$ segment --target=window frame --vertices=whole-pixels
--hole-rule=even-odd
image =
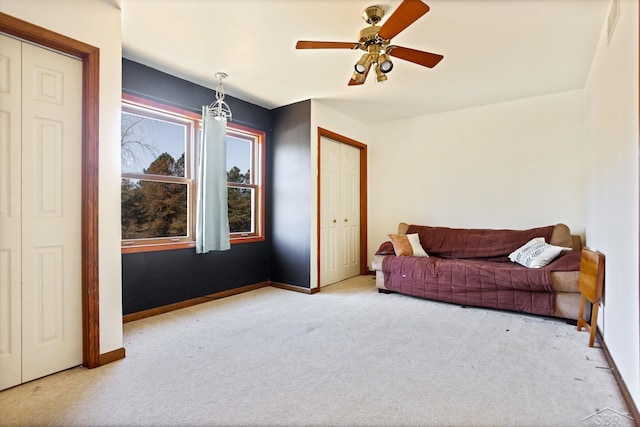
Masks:
[[[248,233],[244,232],[240,232],[230,233],[231,243],[242,243],[260,241],[264,241],[264,219],[265,205],[264,192],[265,170],[264,166],[265,162],[264,150],[265,146],[265,132],[234,123],[230,122],[227,125],[227,136],[232,136],[238,139],[251,140],[251,184],[246,184],[227,181],[227,189],[232,188],[254,189],[255,193],[255,206],[252,210],[253,214],[254,231]]]
[[[185,177],[180,177],[134,173],[121,173],[121,179],[142,179],[155,182],[182,183],[187,184],[187,235],[182,237],[131,239],[121,239],[121,250],[122,254],[190,248],[195,248],[196,197],[198,184],[196,167],[199,155],[196,140],[202,128],[202,119],[201,114],[123,92],[122,97],[121,112],[137,114],[144,117],[155,118],[187,125],[187,140],[185,146]],[[264,241],[265,195],[264,185],[265,181],[265,155],[266,135],[264,131],[235,123],[229,122],[227,126],[227,135],[252,141],[251,148],[251,184],[233,183],[227,182],[227,187],[250,188],[255,190],[255,205],[252,209],[252,220],[255,229],[250,233],[230,233],[230,244]]]

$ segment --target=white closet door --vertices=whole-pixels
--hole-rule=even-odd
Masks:
[[[23,382],[82,364],[81,228],[82,102],[82,62],[23,42],[22,169],[22,228],[22,274]]]
[[[352,146],[344,144],[339,144],[341,164],[340,172],[341,198],[340,206],[341,210],[340,222],[342,232],[341,251],[340,255],[342,275],[342,280],[359,275],[360,269],[360,150]]]
[[[0,35],[0,192],[0,390],[5,388],[82,364],[81,228],[81,169],[82,65],[81,61]]]
[[[19,384],[21,380],[21,228],[21,153],[20,149],[21,131],[21,42],[0,34],[0,390]]]
[[[358,275],[360,270],[360,149],[322,137],[320,151],[320,285],[324,286]]]
[[[339,182],[340,166],[340,155],[339,144],[332,140],[322,137],[320,152],[321,157],[320,184],[320,256],[320,285],[323,286],[340,281],[339,261],[339,227],[338,218],[340,213],[339,209],[339,198],[340,186]]]

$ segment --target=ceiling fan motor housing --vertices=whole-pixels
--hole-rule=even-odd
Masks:
[[[373,25],[374,26],[367,27],[361,30],[359,36],[359,42],[363,48],[371,44],[376,43],[377,45],[379,39],[378,34],[380,27]]]
[[[362,18],[369,24],[373,25],[377,25],[381,20],[384,15],[384,9],[379,6],[371,6],[367,7],[363,13]]]

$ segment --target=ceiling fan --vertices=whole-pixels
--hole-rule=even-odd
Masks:
[[[307,41],[298,41],[295,49],[361,49],[366,52],[355,65],[355,70],[348,85],[360,85],[364,83],[370,70],[373,65],[376,75],[376,81],[381,82],[387,80],[386,74],[392,70],[393,64],[389,56],[401,59],[423,66],[431,68],[438,64],[443,59],[443,55],[403,47],[390,44],[391,39],[397,35],[430,10],[429,6],[419,0],[404,0],[382,26],[377,26],[386,12],[380,6],[371,6],[365,9],[362,17],[370,26],[360,31],[359,40],[355,42]]]

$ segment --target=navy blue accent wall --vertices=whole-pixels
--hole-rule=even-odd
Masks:
[[[197,255],[194,248],[164,251],[122,254],[123,286],[123,313],[128,314],[252,284],[263,282],[268,279],[269,260],[268,242],[233,244],[231,250]]]
[[[123,58],[122,88],[124,92],[178,107],[183,109],[200,113],[203,105],[208,105],[215,101],[215,91],[146,66]],[[269,132],[271,128],[271,111],[225,94],[225,101],[229,106],[233,115],[232,122],[238,123]],[[217,84],[212,74],[212,86]]]
[[[271,203],[267,205],[270,229],[272,233],[272,241],[270,277],[272,281],[310,288],[310,234],[311,230],[310,193],[311,178],[310,173],[310,145],[311,129],[310,125],[311,103],[309,100],[272,110],[273,118],[273,128],[272,149],[267,168],[273,193]]]
[[[194,249],[188,249],[122,254],[123,304],[123,313],[128,314],[269,280],[272,231],[269,218],[271,212],[267,210],[265,241],[232,245],[230,250],[197,255]],[[123,92],[161,102],[187,110],[200,112],[202,107],[215,101],[215,91],[128,60],[123,59]],[[273,148],[271,128],[272,111],[226,95],[225,100],[233,112],[233,122],[249,126],[266,132],[266,161],[269,166]],[[272,197],[270,174],[267,174],[265,185],[267,189],[266,204],[270,206]]]

